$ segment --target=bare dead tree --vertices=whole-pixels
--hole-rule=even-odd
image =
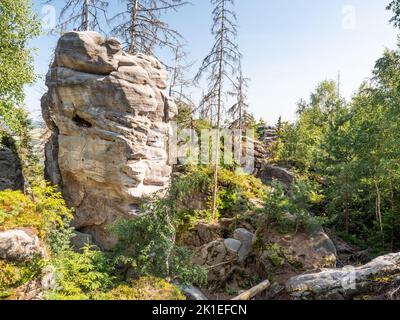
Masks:
[[[55,29],[62,32],[70,28],[76,30],[82,31],[97,30],[104,33],[103,22],[107,20],[107,9],[109,5],[109,0],[64,0],[64,5],[61,10],[59,17],[59,23]],[[55,3],[57,0],[47,0],[46,3]]]
[[[215,116],[215,126],[217,133],[215,149],[214,180],[212,212],[214,220],[216,218],[217,208],[218,178],[219,173],[221,130],[221,124],[227,96],[225,89],[227,81],[232,85],[235,83],[234,78],[241,56],[237,45],[235,42],[237,35],[237,20],[236,15],[232,8],[234,5],[234,0],[210,0],[215,7],[212,13],[213,17],[213,22],[212,33],[215,38],[215,43],[210,53],[203,61],[195,80],[199,81],[205,73],[208,73],[209,89],[202,100],[199,106],[207,106],[210,108],[211,122]]]
[[[119,0],[126,5],[126,9],[122,12],[120,12],[110,19],[110,22],[115,25],[112,29],[112,34],[124,40],[126,48],[132,54],[139,52],[153,55],[156,47],[167,47],[174,50],[182,38],[179,32],[169,26],[169,24],[162,20],[162,15],[171,10],[176,11],[181,7],[189,3],[183,0]]]
[[[187,77],[194,62],[187,62],[187,52],[184,51],[183,45],[178,45],[174,50],[174,59],[173,66],[171,67],[166,66],[171,75],[171,78],[169,88],[169,96],[173,98],[176,102],[180,102],[185,104],[191,107],[194,112],[195,108],[195,104],[187,92],[188,89],[193,86],[193,79]]]
[[[243,73],[241,63],[239,65],[239,69],[237,78],[232,91],[228,94],[235,99],[235,103],[229,108],[228,113],[232,117],[232,122],[231,127],[240,129],[241,134],[246,126],[247,120],[248,108],[249,106],[247,102],[247,91],[249,87],[249,83],[250,79],[243,76]]]

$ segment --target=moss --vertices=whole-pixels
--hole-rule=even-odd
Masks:
[[[104,294],[99,295],[94,299],[101,300],[185,300],[184,295],[180,292],[178,288],[164,280],[158,278],[152,277],[143,277],[135,281],[133,281],[131,285],[123,284]]]

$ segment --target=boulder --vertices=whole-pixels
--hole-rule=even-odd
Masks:
[[[276,180],[282,183],[285,187],[287,191],[290,190],[292,182],[294,181],[294,176],[290,171],[285,168],[269,165],[265,163],[256,173],[256,176],[265,184],[271,184],[273,180]]]
[[[162,191],[168,186],[172,170],[168,155],[168,135],[171,130],[170,120],[176,115],[176,106],[166,93],[167,82],[167,73],[159,61],[152,57],[141,54],[131,55],[123,53],[121,44],[115,39],[105,39],[95,32],[70,32],[61,37],[56,48],[54,61],[46,77],[47,92],[42,99],[42,113],[48,127],[53,132],[46,145],[46,178],[60,186],[68,206],[75,208],[73,224],[75,228],[93,236],[94,242],[104,249],[110,249],[117,241],[110,233],[107,227],[118,219],[136,217],[143,198]]]
[[[243,228],[239,228],[234,231],[234,239],[238,240],[241,244],[240,248],[238,252],[239,261],[244,261],[247,256],[248,256],[252,249],[252,245],[254,236],[254,234]]]
[[[229,238],[224,240],[224,244],[226,248],[229,252],[234,254],[238,254],[240,249],[242,245],[242,243],[238,240]]]
[[[7,230],[9,231],[0,232],[0,259],[12,262],[23,262],[28,261],[37,256],[45,256],[45,251],[40,242],[39,238],[35,235],[23,230]]]
[[[185,296],[189,301],[204,301],[209,299],[197,288],[193,286],[181,284],[177,282],[175,283],[174,283],[178,288]]]
[[[96,247],[94,244],[92,235],[83,233],[76,231],[75,230],[73,236],[71,239],[71,244],[73,248],[76,252],[81,252],[84,247],[89,246],[93,248],[97,248]]]
[[[379,257],[367,264],[359,267],[353,267],[349,266],[339,269],[328,269],[318,273],[302,275],[291,278],[287,283],[286,288],[287,292],[295,299],[338,300],[343,300],[352,299],[359,295],[363,295],[373,292],[378,289],[380,290],[389,288],[399,281],[400,269],[400,252]]]

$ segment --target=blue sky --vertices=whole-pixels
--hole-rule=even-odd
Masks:
[[[271,123],[275,123],[280,115],[286,120],[295,120],[296,103],[301,98],[307,98],[319,82],[325,79],[336,79],[340,70],[341,78],[341,93],[349,99],[364,79],[370,76],[374,63],[382,54],[385,47],[395,48],[398,31],[388,23],[392,13],[384,10],[389,0],[236,0],[236,10],[240,25],[238,41],[244,57],[243,65],[245,76],[251,78],[249,94],[250,111]],[[193,74],[211,47],[213,39],[210,34],[211,20],[211,6],[208,0],[192,0],[193,4],[182,9],[178,13],[168,14],[167,21],[183,34],[188,44],[189,60],[194,61]],[[26,88],[26,102],[28,110],[36,117],[40,116],[40,97],[46,91],[43,79],[49,65],[57,40],[56,36],[45,35],[32,41],[31,46],[37,49],[35,60],[36,71],[43,78],[34,85]],[[35,9],[42,18],[43,0],[35,0]],[[120,0],[113,0],[109,12],[115,12],[120,4]],[[57,14],[63,1],[58,0],[55,7]]]

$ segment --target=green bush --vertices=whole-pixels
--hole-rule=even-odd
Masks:
[[[56,281],[57,285],[55,289],[47,293],[46,298],[50,300],[83,300],[92,299],[95,295],[106,291],[113,287],[113,283],[118,279],[112,275],[114,269],[110,259],[102,252],[93,250],[88,246],[84,248],[82,253],[77,253],[70,250],[60,254],[50,262],[56,271]]]
[[[261,200],[265,197],[267,188],[259,179],[251,175],[244,174],[224,168],[220,168],[219,173],[218,182],[219,188],[217,198],[217,202],[218,216],[224,217],[227,216],[233,216],[239,213],[244,213],[254,208],[253,203],[254,200]],[[211,197],[212,189],[213,168],[206,166],[201,166],[197,167],[187,167],[184,175],[177,180],[176,188],[185,195],[182,199],[189,199],[193,192],[201,193],[208,196],[208,200],[205,204],[205,209],[210,209],[212,201]]]
[[[320,200],[320,198],[312,185],[305,181],[300,180],[292,184],[290,194],[286,194],[283,184],[277,181],[273,181],[272,186],[272,190],[266,195],[265,202],[265,206],[262,211],[266,216],[267,221],[272,223],[277,226],[279,231],[284,232],[296,232],[302,229],[308,232],[312,232],[324,222],[323,218],[312,216],[310,210],[313,203]]]
[[[137,277],[150,276],[154,276],[160,278],[180,279],[186,283],[192,283],[203,284],[206,280],[206,273],[201,267],[192,265],[191,261],[191,252],[187,249],[180,247],[176,245],[176,230],[179,223],[177,219],[176,208],[169,199],[155,199],[143,205],[143,215],[135,219],[121,220],[112,226],[111,230],[120,240],[114,251],[115,259],[114,257],[115,264],[122,264],[127,265],[133,269]]]
[[[33,188],[33,200],[19,191],[14,191],[8,190],[0,192],[0,230],[4,230],[16,228],[26,227],[34,229],[43,240],[52,232],[56,229],[61,229],[66,227],[72,216],[71,212],[66,206],[61,194],[55,191],[55,188],[47,184],[43,184]]]
[[[181,292],[173,285],[161,279],[153,277],[143,277],[139,279],[134,281],[130,284],[122,284],[111,290],[105,293],[99,294],[94,298],[97,300],[155,300],[159,301],[172,300],[185,300],[185,298]]]
[[[31,261],[27,263],[17,263],[7,262],[0,259],[0,300],[5,299],[13,299],[15,289],[27,283],[33,279],[40,274],[42,263],[43,262],[39,259],[36,258]]]

